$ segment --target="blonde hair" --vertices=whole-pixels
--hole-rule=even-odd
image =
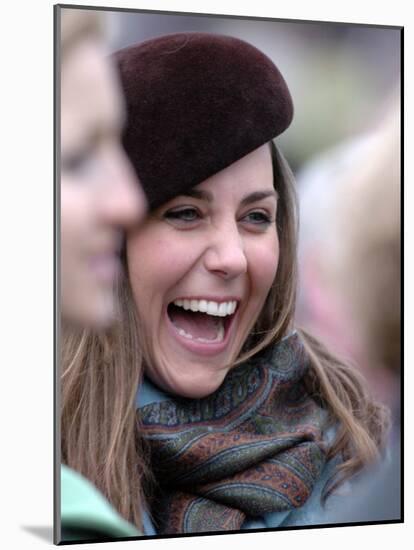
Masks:
[[[84,9],[62,8],[60,10],[61,17],[60,21],[61,55],[62,61],[67,56],[74,46],[83,40],[92,37],[103,38],[104,34],[104,30],[102,16],[96,11]]]
[[[368,153],[370,160],[364,159],[364,163],[356,168],[354,177],[338,196],[336,207],[337,217],[336,230],[342,244],[331,268],[333,279],[337,281],[338,291],[345,299],[349,307],[350,314],[361,334],[364,347],[369,357],[370,364],[384,367],[397,374],[400,369],[401,355],[401,264],[400,189],[400,138],[398,109],[394,107],[374,136],[371,147]]]
[[[150,478],[135,413],[135,396],[141,377],[146,343],[139,341],[140,327],[129,281],[127,275],[120,280],[119,292],[120,313],[116,327],[100,335],[89,333],[64,336],[62,354],[62,458],[71,466],[90,478],[109,499],[122,516],[138,525],[143,505],[142,484],[146,485]],[[343,460],[324,492],[324,499],[346,478],[376,459],[387,429],[387,410],[372,400],[366,391],[364,382],[356,371],[333,356],[318,342],[304,331],[300,331],[310,360],[310,368],[305,380],[311,395],[329,411],[332,423],[338,424],[335,439],[328,450],[328,458],[340,454]],[[276,223],[278,228],[280,244],[280,259],[277,275],[261,314],[234,367],[267,346],[277,342],[291,330],[295,307],[297,272],[296,259],[297,237],[297,207],[292,175],[286,161],[272,143],[272,153],[275,186],[280,197]]]

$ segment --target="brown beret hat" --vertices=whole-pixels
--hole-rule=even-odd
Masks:
[[[292,100],[284,79],[272,61],[254,46],[236,38],[206,33],[180,33],[167,35],[128,47],[114,54],[119,70],[127,108],[127,123],[123,138],[124,147],[146,192],[150,207],[154,208],[198,184],[233,163],[283,132],[290,124],[293,114]]]

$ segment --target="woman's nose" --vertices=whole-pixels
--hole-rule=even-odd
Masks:
[[[245,252],[243,239],[240,234],[236,222],[233,226],[219,227],[215,228],[204,257],[204,264],[207,270],[226,279],[234,278],[246,272],[247,270],[247,258]]]
[[[111,158],[112,162],[108,169],[107,175],[110,180],[106,197],[104,210],[107,218],[113,224],[122,227],[126,227],[143,221],[147,208],[147,203],[145,195],[139,182],[126,156],[120,151],[115,151]]]
[[[117,167],[117,178],[113,185],[112,202],[112,210],[113,216],[120,226],[126,227],[143,221],[147,210],[147,201],[143,190],[140,183],[133,170],[126,158]]]
[[[106,169],[105,177],[106,181],[105,189],[101,191],[99,196],[100,206],[100,215],[103,223],[108,226],[119,228],[125,230],[129,227],[143,221],[147,210],[147,201],[142,188],[127,158],[122,151],[114,147],[112,151],[108,152],[105,165]]]

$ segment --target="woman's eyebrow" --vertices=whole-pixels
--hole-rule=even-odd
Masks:
[[[190,189],[185,191],[181,196],[188,197],[197,198],[195,199],[205,200],[209,202],[213,202],[213,196],[210,192],[206,191],[193,189]]]
[[[265,191],[256,191],[246,196],[242,199],[240,204],[243,206],[259,201],[268,197],[274,197],[276,201],[278,196],[277,191],[273,190],[267,190]]]
[[[276,200],[278,196],[276,190],[268,190],[264,191],[256,191],[249,194],[242,199],[240,204],[243,206],[259,201],[268,197],[274,197]],[[213,201],[213,195],[209,191],[190,189],[181,195],[211,202]]]

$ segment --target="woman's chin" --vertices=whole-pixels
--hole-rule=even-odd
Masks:
[[[153,342],[157,342],[157,347],[152,345],[152,361],[147,362],[153,366],[148,375],[157,386],[168,393],[177,396],[192,399],[198,399],[206,397],[216,391],[223,382],[230,368],[234,355],[232,342],[226,342],[226,348],[219,353],[198,353],[198,349],[189,349],[182,344],[171,331],[162,331],[157,341],[154,337]]]
[[[218,369],[212,372],[205,372],[205,365],[200,365],[199,367],[201,372],[197,372],[197,366],[193,364],[186,375],[181,372],[180,378],[176,380],[170,380],[166,383],[157,385],[163,386],[169,393],[177,396],[190,399],[199,399],[207,397],[216,391],[220,386],[224,380],[229,369],[223,368]],[[154,383],[158,383],[156,379]]]

